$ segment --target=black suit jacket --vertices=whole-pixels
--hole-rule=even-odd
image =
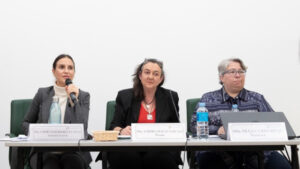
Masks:
[[[137,123],[139,117],[141,105],[141,101],[135,98],[133,89],[124,89],[126,90],[119,91],[116,100],[116,104],[114,117],[110,125],[110,129],[114,129],[116,127],[120,127],[124,128],[132,123]],[[169,90],[161,87],[158,87],[155,94],[156,106],[156,123],[166,123],[179,122],[179,111],[178,100],[179,102],[178,94],[174,91]],[[182,161],[180,157],[180,152],[176,151],[172,151],[174,152],[170,152],[174,158],[177,164],[182,164]]]
[[[40,88],[33,99],[32,103],[29,110],[25,116],[24,119],[22,126],[23,131],[26,135],[28,134],[29,126],[30,123],[48,123],[48,120],[50,112],[50,108],[54,94],[55,94],[53,86],[52,86],[44,88]],[[78,100],[77,104],[72,107],[70,104],[69,99],[68,99],[65,112],[64,123],[83,123],[84,127],[85,137],[87,137],[87,133],[88,121],[90,101],[90,96],[88,92],[85,92],[81,90],[79,90]],[[92,160],[91,156],[89,152],[80,152],[82,156],[85,160],[88,165]]]
[[[110,125],[110,129],[114,129],[115,127],[119,127],[123,128],[133,123],[137,123],[139,116],[141,105],[141,101],[136,99],[134,95],[133,89],[124,89],[126,90],[119,91],[116,100],[116,104],[114,117]],[[178,102],[179,100],[178,95],[176,92],[160,87],[158,87],[155,94],[156,106],[156,123],[165,122],[169,123],[172,122],[179,122],[179,114],[178,116],[179,109]]]

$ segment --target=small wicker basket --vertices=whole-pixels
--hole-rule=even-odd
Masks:
[[[119,131],[114,131],[110,130],[112,131],[94,131],[93,133],[93,137],[94,141],[116,141],[118,138]]]

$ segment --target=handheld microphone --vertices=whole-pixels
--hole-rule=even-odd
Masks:
[[[77,102],[77,99],[75,93],[76,92],[72,92],[71,94],[70,92],[70,97],[72,101],[74,104],[74,106]],[[67,86],[71,84],[72,84],[72,80],[71,79],[67,79],[66,78],[65,83]]]

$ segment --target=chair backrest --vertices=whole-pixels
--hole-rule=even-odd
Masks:
[[[21,126],[25,115],[29,109],[30,106],[32,102],[32,99],[21,99],[17,100],[12,100],[11,103],[11,113],[10,130],[10,134],[14,136],[18,136],[20,134],[24,134]]]
[[[189,125],[191,121],[192,115],[197,104],[200,100],[202,98],[194,98],[192,99],[188,99],[186,100],[187,116],[187,131],[190,132],[191,132]]]
[[[115,111],[115,107],[116,103],[115,101],[109,101],[107,102],[106,111],[106,119],[105,130],[109,130],[110,124],[113,119]]]
[[[27,113],[32,102],[32,99],[21,99],[17,100],[12,100],[11,103],[11,112],[10,131],[10,137],[15,137],[19,135],[20,134],[24,134],[22,130],[22,124],[25,114]],[[11,168],[21,167],[23,168],[22,164],[23,166],[24,164],[24,169],[31,169],[29,165],[29,161],[28,160],[30,149],[26,148],[26,149],[11,148],[10,146],[9,151],[9,161]],[[18,159],[18,158],[22,158],[23,159]]]

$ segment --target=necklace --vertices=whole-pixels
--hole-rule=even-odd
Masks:
[[[150,109],[150,107],[153,101],[154,101],[154,96],[150,102],[148,104],[144,98],[144,102],[147,109]]]
[[[153,110],[152,104],[154,100],[154,97],[148,104],[144,99],[144,104],[148,112],[147,116],[147,120],[152,120],[153,118],[152,114],[151,113],[152,109]]]
[[[152,105],[148,104],[150,105],[146,104],[146,108],[149,109],[150,109],[150,106]]]

